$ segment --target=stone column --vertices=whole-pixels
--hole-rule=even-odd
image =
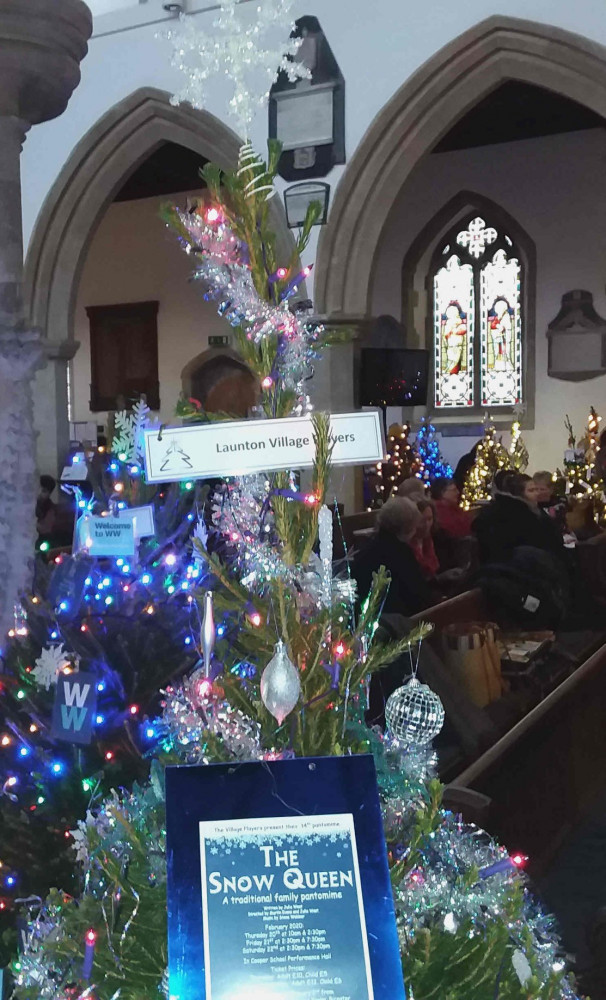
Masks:
[[[0,0],[0,559],[4,570],[0,577],[0,644],[12,622],[15,605],[28,586],[35,536],[34,506],[37,492],[35,474],[35,438],[33,416],[32,383],[35,371],[45,362],[40,332],[29,329],[23,316],[22,299],[23,261],[21,209],[20,152],[29,126],[55,118],[63,112],[80,78],[79,63],[86,53],[93,24],[89,9],[79,0]]]
[[[335,345],[327,349],[324,357],[317,365],[311,387],[312,401],[316,410],[335,412],[353,412],[356,408],[355,377],[355,341],[366,327],[366,321],[358,317],[340,317],[336,319],[315,317],[329,326],[348,330],[351,334],[351,340],[345,343]],[[361,467],[349,466],[334,468],[331,476],[329,502],[336,496],[339,502],[344,504],[346,514],[350,514],[363,510],[363,476]]]

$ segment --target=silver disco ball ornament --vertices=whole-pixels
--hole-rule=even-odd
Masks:
[[[431,742],[441,730],[444,722],[445,714],[441,700],[430,688],[413,677],[404,685],[393,692],[386,701],[385,716],[387,726],[393,737],[406,744],[422,746]]]

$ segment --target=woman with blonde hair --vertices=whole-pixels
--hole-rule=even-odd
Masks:
[[[377,520],[378,530],[367,545],[355,558],[352,567],[352,574],[358,584],[358,596],[361,603],[365,599],[370,589],[373,574],[383,565],[391,574],[391,583],[384,605],[384,611],[408,615],[420,612],[434,603],[431,590],[416,559],[413,547],[421,522],[421,515],[414,502],[404,497],[391,497],[379,510]]]

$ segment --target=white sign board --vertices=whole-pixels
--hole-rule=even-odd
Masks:
[[[153,505],[149,504],[144,506],[124,509],[119,511],[118,520],[128,520],[132,522],[134,527],[134,534],[136,539],[155,535],[155,521]]]
[[[144,431],[146,479],[149,483],[210,478],[285,469],[298,470],[313,467],[315,453],[312,417],[220,422]],[[362,465],[383,461],[384,451],[380,414],[377,410],[330,415],[330,431],[334,446],[332,457],[332,465]]]

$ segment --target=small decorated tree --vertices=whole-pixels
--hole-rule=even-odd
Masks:
[[[435,426],[423,419],[422,424],[416,434],[415,443],[415,448],[422,466],[422,477],[427,483],[439,477],[452,478],[454,469],[445,462],[441,454]]]
[[[387,452],[384,462],[379,464],[368,474],[367,481],[369,509],[380,507],[396,492],[399,485],[405,480],[413,476],[422,478],[424,467],[416,446],[410,439],[410,425],[407,423],[403,425],[395,423],[389,426],[387,437]]]
[[[469,509],[474,503],[490,499],[495,475],[501,470],[512,467],[511,458],[501,439],[497,437],[493,422],[487,417],[484,422],[484,435],[478,446],[475,461],[467,477],[462,495],[461,504],[465,509]]]

